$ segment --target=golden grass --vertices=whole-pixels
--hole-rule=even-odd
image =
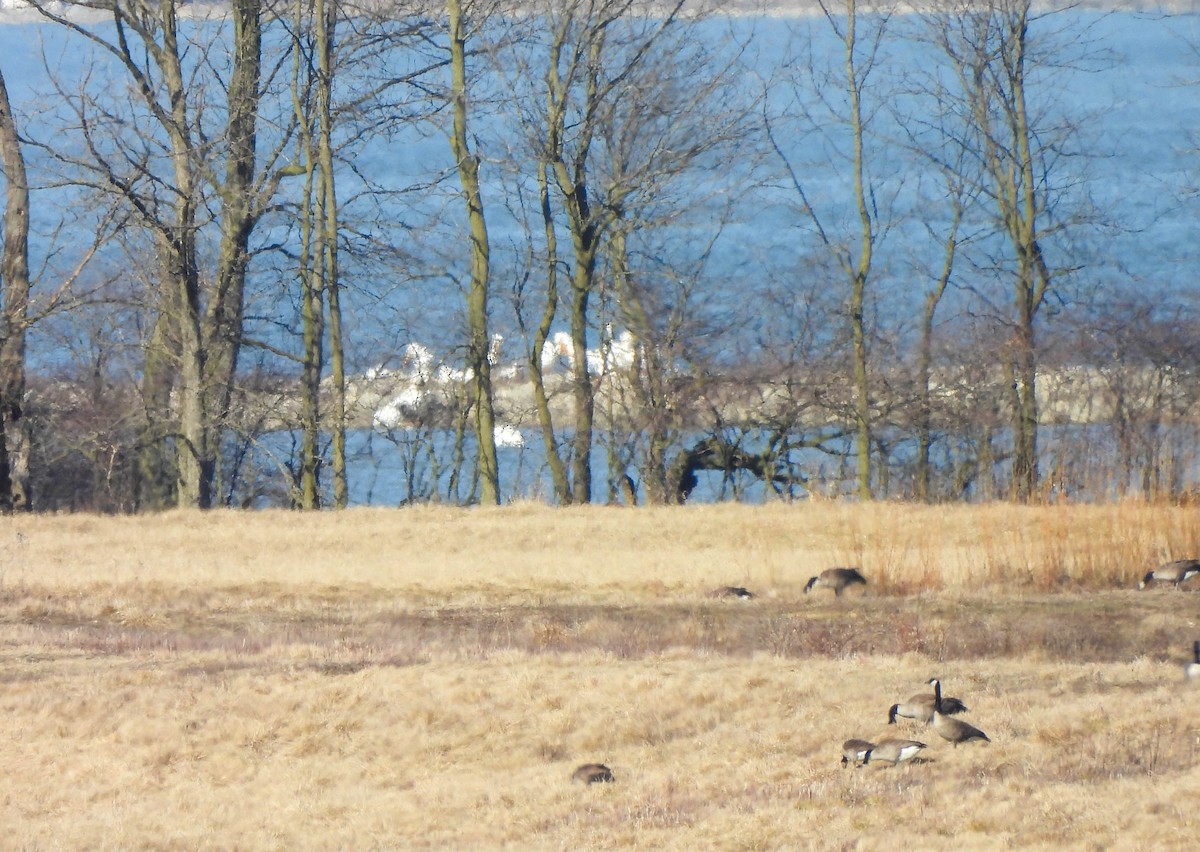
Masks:
[[[25,517],[0,520],[0,673],[5,781],[0,793],[2,848],[78,849],[883,848],[1191,849],[1200,833],[1200,690],[1184,682],[1181,669],[1200,630],[1200,596],[1189,590],[1131,590],[1156,562],[1200,553],[1200,509],[1134,506],[1042,508],[832,505],[554,510],[525,504],[496,510],[415,509],[318,514],[177,513],[137,518]],[[935,674],[972,708],[966,718],[992,736],[992,745],[951,748],[927,728],[886,724],[887,706],[918,691]],[[841,741],[890,733],[925,740],[928,763],[893,768],[840,769]],[[841,598],[801,590],[810,575],[834,564],[859,564],[872,583]],[[593,760],[612,766],[616,784],[571,785],[574,766]],[[709,599],[711,588],[732,582],[759,593],[753,601]]]
[[[34,516],[0,521],[0,584],[40,583],[64,590],[123,584],[224,588],[256,584],[350,588],[359,585],[436,596],[482,592],[636,596],[733,581],[790,592],[822,568],[842,564],[863,566],[877,589],[892,593],[947,590],[1039,590],[1125,588],[1159,562],[1200,552],[1200,508],[1134,505],[1034,507],[815,503],[802,505],[712,506],[628,510],[619,508],[551,509],[527,503],[498,509],[370,509],[318,514],[215,512],[104,518],[92,516]]]

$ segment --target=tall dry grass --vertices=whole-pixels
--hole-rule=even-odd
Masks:
[[[133,517],[39,516],[0,520],[0,585],[47,584],[60,589],[126,584],[224,588],[260,584],[387,588],[417,595],[554,593],[588,598],[677,591],[733,580],[789,592],[825,566],[861,565],[878,591],[897,594],[988,589],[1009,591],[1126,588],[1159,562],[1200,553],[1200,508],[1133,504],[1045,507],[879,504],[863,506],[833,502],[755,507],[730,505],[628,510],[619,508],[552,509],[530,504],[470,511],[444,508],[370,509],[318,514],[214,512],[203,514],[173,513]]]
[[[496,510],[415,509],[318,514],[177,513],[140,518],[25,517],[0,520],[0,702],[4,715],[0,847],[26,849],[562,849],[1193,848],[1200,829],[1193,803],[1200,792],[1200,686],[1185,683],[1181,669],[1200,631],[1200,596],[1189,590],[1133,591],[1137,579],[1157,561],[1200,553],[1195,509],[1137,506],[1028,508],[811,505],[800,506],[553,510],[524,504]],[[918,691],[935,674],[972,708],[967,718],[992,736],[992,745],[952,748],[926,728],[886,725],[887,706]],[[895,769],[840,769],[840,741],[891,733],[923,739],[929,762]],[[839,599],[802,589],[809,576],[834,564],[860,564],[872,583]],[[617,783],[584,787],[568,783],[575,765],[608,762]],[[709,598],[713,586],[744,584],[759,594],[751,601]]]

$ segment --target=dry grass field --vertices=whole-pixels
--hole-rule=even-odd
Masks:
[[[1,849],[55,849],[1192,849],[1200,839],[1200,683],[1188,684],[1182,670],[1200,633],[1200,586],[1136,591],[1137,579],[1162,560],[1200,554],[1200,509],[1144,506],[948,507],[815,503],[797,506],[555,510],[532,505],[470,510],[427,508],[319,513],[183,513],[127,518],[72,516],[0,518]],[[971,707],[964,718],[988,733],[992,743],[954,747],[915,722],[887,725],[887,707],[921,691],[933,675]],[[841,741],[891,734],[927,742],[920,764],[841,768]],[[802,591],[809,577],[833,565],[860,565],[870,584],[846,592]],[[574,767],[595,760],[613,768],[614,784],[571,784]],[[729,584],[750,588],[753,600],[712,598],[711,589]]]

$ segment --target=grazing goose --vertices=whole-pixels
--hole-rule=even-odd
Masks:
[[[876,744],[862,739],[848,739],[843,744],[843,751],[841,761],[843,768],[852,762],[857,764],[864,761],[867,755],[872,749],[876,748]]]
[[[612,781],[612,769],[606,767],[604,763],[584,763],[581,767],[577,769],[571,775],[571,781],[577,781],[581,784],[595,784],[599,781]]]
[[[866,585],[867,581],[856,568],[839,568],[827,569],[817,576],[812,577],[808,582],[804,590],[807,594],[812,588],[828,588],[833,590],[836,596],[840,596],[845,588],[857,584]]]
[[[897,716],[918,721],[924,724],[928,724],[932,721],[937,697],[932,693],[920,693],[912,696],[905,702],[892,705],[889,710],[888,719],[888,724],[895,724]],[[960,699],[953,697],[943,697],[941,712],[947,715],[953,715],[965,712],[969,709]]]
[[[1200,682],[1200,641],[1195,641],[1193,647],[1193,661],[1188,664],[1185,668],[1186,677],[1191,681],[1196,682]]]
[[[745,587],[729,586],[724,586],[711,591],[710,596],[714,598],[737,598],[745,600],[752,599],[756,596]]]
[[[935,709],[932,721],[933,728],[942,738],[952,743],[956,748],[958,744],[976,741],[983,741],[990,742],[989,737],[979,729],[961,720],[949,717],[942,710],[941,684],[939,680],[935,678],[928,682],[934,686],[935,702]]]
[[[572,776],[572,782],[576,782],[586,784],[590,784],[600,782],[613,782],[614,778],[609,767],[603,764],[593,763],[580,765],[574,772]]]
[[[1152,581],[1165,583],[1170,582],[1177,588],[1183,582],[1194,576],[1200,574],[1200,561],[1191,559],[1168,562],[1147,573],[1138,585],[1138,589],[1144,589]]]
[[[863,765],[867,765],[873,761],[887,762],[895,765],[912,759],[922,750],[926,748],[925,744],[917,741],[895,738],[887,738],[882,740],[871,749],[866,752],[863,759]]]

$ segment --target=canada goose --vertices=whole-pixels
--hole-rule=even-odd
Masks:
[[[580,765],[574,772],[572,776],[572,782],[576,782],[586,784],[590,784],[600,782],[613,782],[614,778],[609,767],[603,764],[593,763]]]
[[[918,721],[924,724],[928,724],[932,721],[937,697],[932,693],[920,693],[912,696],[905,702],[892,705],[889,710],[888,719],[888,724],[895,724],[897,716]],[[941,712],[946,715],[952,715],[965,712],[969,709],[960,699],[953,697],[943,697]]]
[[[1193,661],[1188,664],[1185,668],[1185,673],[1187,678],[1192,681],[1200,681],[1200,641],[1195,641],[1193,647]]]
[[[709,595],[714,598],[737,598],[745,600],[751,599],[756,596],[745,587],[728,586],[716,588]]]
[[[983,741],[990,742],[989,737],[979,729],[961,720],[949,717],[942,710],[941,684],[939,680],[935,678],[928,682],[934,686],[935,702],[935,709],[932,720],[932,725],[935,731],[944,739],[952,743],[956,748],[958,744],[976,741]]]
[[[1183,582],[1194,576],[1200,574],[1200,561],[1191,559],[1168,562],[1147,573],[1138,585],[1138,589],[1144,589],[1151,581],[1172,583],[1176,588]]]
[[[841,761],[843,768],[852,762],[856,764],[865,760],[866,756],[872,749],[876,748],[876,744],[862,739],[848,739],[843,744],[843,751]]]
[[[827,569],[817,576],[812,577],[804,588],[805,594],[815,587],[832,589],[836,596],[840,596],[845,588],[857,584],[866,585],[867,581],[856,568],[839,568]]]
[[[866,752],[863,759],[863,765],[867,765],[873,761],[888,762],[894,765],[910,760],[922,750],[926,748],[925,744],[917,741],[895,738],[887,738],[882,740],[871,749]]]

